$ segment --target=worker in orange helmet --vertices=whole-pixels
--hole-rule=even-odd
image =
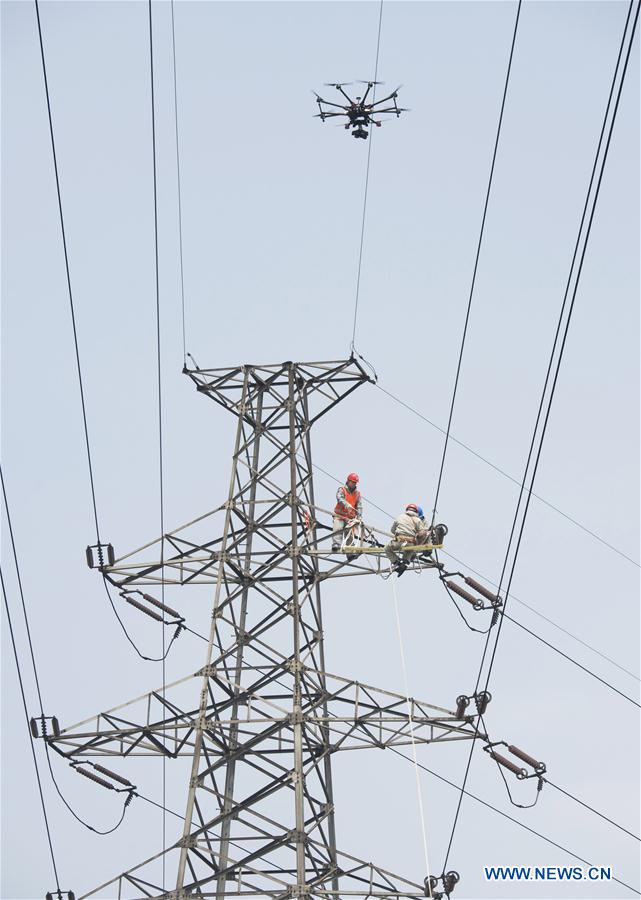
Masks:
[[[362,500],[360,492],[357,488],[359,481],[358,473],[353,472],[347,475],[345,484],[338,488],[336,496],[336,504],[333,516],[332,552],[336,552],[340,550],[343,541],[345,529],[354,524],[354,520],[362,518]]]
[[[407,567],[413,555],[410,547],[426,543],[428,535],[428,529],[424,522],[419,515],[419,506],[415,503],[408,503],[404,512],[395,519],[392,525],[392,540],[385,548],[385,552],[393,568],[400,578]],[[396,556],[400,551],[401,557]]]

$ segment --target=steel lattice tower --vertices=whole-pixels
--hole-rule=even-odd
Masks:
[[[210,633],[203,667],[186,678],[47,737],[50,746],[71,761],[96,757],[159,756],[192,758],[183,830],[163,852],[86,894],[124,898],[255,897],[424,897],[423,877],[415,883],[336,850],[331,757],[345,749],[400,746],[421,743],[472,739],[477,732],[470,717],[325,672],[320,586],[327,579],[380,572],[380,556],[362,554],[355,562],[330,551],[331,529],[317,521],[312,469],[311,428],[329,410],[370,379],[356,360],[185,370],[200,391],[238,417],[227,500],[218,509],[136,551],[99,567],[107,580],[126,594],[164,585],[173,590],[191,584],[212,584],[214,593]],[[164,853],[170,891],[147,874]],[[210,537],[218,521],[221,531]]]

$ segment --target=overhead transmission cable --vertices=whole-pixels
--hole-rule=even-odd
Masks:
[[[571,523],[598,541],[606,547],[639,568],[641,568],[641,564],[615,546],[606,541],[602,536],[593,531],[537,493],[533,492],[533,496],[542,503],[563,517]],[[463,442],[450,433],[449,440],[461,447],[501,475],[520,487],[519,480]],[[400,398],[384,388],[378,382],[374,385],[391,399],[443,434],[448,432]]]
[[[513,817],[467,790],[463,789],[464,794],[474,800],[532,834],[552,845],[588,866],[592,866],[593,864],[572,851],[530,827],[518,819]],[[450,780],[419,762],[419,767],[441,781],[458,791],[463,788]],[[640,890],[613,876],[612,880],[641,896]],[[392,752],[409,762],[412,763],[412,758],[406,755],[394,747],[388,747]]]
[[[584,801],[550,781],[548,777],[542,773],[537,773],[538,787],[535,802],[527,805],[520,804],[514,801],[504,772],[499,760],[495,758],[497,769],[505,786],[511,804],[519,808],[526,809],[532,808],[537,804],[543,784],[547,784],[554,788],[587,810],[610,824],[637,841],[641,843],[641,838],[636,834]],[[486,736],[488,736],[488,731],[482,714],[480,718]],[[494,744],[490,741],[490,747]]]
[[[5,584],[4,577],[0,566],[0,579],[14,657],[31,750],[35,771],[42,812],[57,890],[60,894],[60,884],[51,831],[47,813],[42,784],[31,728],[23,680]],[[3,497],[13,554],[16,574],[22,606],[40,708],[41,716],[44,719],[44,713],[37,672],[33,647],[24,600],[22,585],[10,515],[3,476],[0,467],[0,477]]]
[[[488,686],[501,632],[505,610],[520,548],[533,487],[537,471],[566,342],[588,242],[619,104],[639,13],[639,1],[630,34],[628,46],[611,118],[610,111],[623,55],[630,17],[634,1],[630,1],[607,104],[578,231],[558,322],[523,476],[522,484],[513,520],[499,585],[499,596],[507,569],[530,465],[538,437],[538,447],[530,479],[530,483],[514,552],[503,605],[485,682],[485,691]],[[460,813],[463,795],[469,773],[477,736],[472,741],[444,864],[446,868]],[[489,631],[482,655],[475,690],[479,687],[491,636]],[[574,285],[567,316],[565,312],[574,276]],[[547,399],[547,408],[543,417],[543,424],[539,437],[539,425]],[[600,170],[593,195],[592,189],[600,160]],[[601,151],[607,127],[608,135],[602,157]],[[562,328],[564,332],[557,355],[557,346]],[[554,373],[548,397],[548,387],[553,367]],[[580,260],[575,274],[575,264],[578,256]],[[579,257],[582,236],[583,246]],[[592,204],[589,216],[590,199]],[[587,226],[584,232],[587,217]]]
[[[368,193],[373,129],[370,129],[368,144],[368,148],[361,225],[356,287],[353,320],[352,336],[350,344],[350,354],[360,355],[356,353],[355,342],[360,292],[361,275]],[[376,93],[380,48],[383,8],[383,0],[380,0],[374,78],[372,103],[375,99]]]
[[[523,534],[533,487],[537,472],[571,320],[599,193],[608,153],[638,16],[639,6],[634,21],[610,125],[584,238],[579,264],[575,274],[575,263],[578,256],[598,165],[621,60],[625,44],[626,35],[633,4],[631,0],[618,55],[598,144],[576,240],[558,322],[524,472],[522,486],[517,503],[499,586],[500,593],[517,524],[522,496],[526,494],[526,500],[511,566],[502,613],[504,614]],[[574,274],[574,285],[558,354],[556,350]],[[502,618],[499,622],[486,682],[490,675],[502,626]],[[538,446],[530,479],[530,489],[526,492],[525,485],[538,436]],[[537,435],[547,396],[547,405],[540,434]],[[548,398],[547,391],[553,366],[555,369]]]
[[[518,627],[592,677],[640,709],[641,704],[636,700],[617,688],[563,651],[503,611],[497,610],[494,615],[501,615]],[[494,624],[493,620],[486,629],[477,629],[470,624],[462,611],[447,582],[444,575],[441,580],[456,610],[468,629],[474,632],[488,635]]]
[[[148,0],[149,40],[151,119],[153,178],[154,246],[155,300],[156,326],[156,350],[158,429],[159,487],[160,554],[161,588],[161,600],[164,606],[165,598],[165,580],[162,576],[164,564],[164,501],[163,454],[162,385],[160,296],[159,281],[159,246],[158,223],[157,183],[154,71],[152,0]],[[162,646],[161,666],[162,670],[162,697],[164,705],[166,692],[166,664],[165,631],[164,622],[161,622]],[[162,800],[164,808],[166,799],[166,755],[162,755]],[[162,849],[166,847],[166,813],[162,812]],[[166,865],[163,853],[162,865],[163,891],[165,887]],[[172,26],[173,24],[173,2],[172,4]]]
[[[186,342],[186,327],[185,304],[183,249],[182,206],[182,195],[179,138],[178,111],[177,80],[176,48],[175,35],[174,6],[174,0],[171,0],[172,59],[173,68],[174,110],[177,181],[178,222],[179,228],[179,251],[181,298],[183,359],[185,366],[187,361]]]
[[[511,598],[555,627],[604,659],[616,666],[637,681],[641,680],[633,673],[619,665],[613,660],[599,650],[539,612],[533,607],[511,594]],[[498,588],[499,587],[482,573],[472,568],[462,560],[443,550],[444,553],[461,565],[478,575],[489,583]],[[531,634],[580,668],[585,668],[574,659],[550,643],[545,641],[541,636],[532,631]],[[338,484],[342,483],[340,479],[330,473],[316,463],[312,463],[312,467],[320,472]],[[366,499],[369,504],[392,519],[392,514],[378,505],[368,495]],[[600,682],[617,693],[622,693],[610,683],[598,676],[595,676]],[[517,620],[511,619],[515,624],[522,625]],[[633,702],[637,702],[626,695],[622,695]],[[524,630],[530,631],[523,626]]]
[[[41,721],[45,721],[44,709],[33,644],[27,611],[15,540],[2,470],[0,465],[0,479],[9,532],[14,564],[21,602],[30,655],[39,704]],[[48,744],[45,740],[45,752],[48,766],[55,789],[63,803],[75,818],[88,829],[100,835],[106,835],[115,831],[123,821],[128,803],[124,804],[122,814],[117,824],[108,830],[102,831],[90,825],[79,816],[67,801],[57,783],[51,763]],[[9,609],[5,597],[5,602],[8,618],[9,616]],[[25,703],[25,711],[29,724],[29,719]],[[10,622],[10,629],[13,637],[13,629]],[[19,674],[20,681],[22,690],[22,680]],[[17,655],[15,660],[18,666]]]
[[[633,42],[641,4],[637,0],[636,11],[630,34],[628,45],[601,163],[574,282],[571,298],[544,418],[525,503],[505,596],[504,612],[515,570],[534,484],[539,464],[563,356],[565,349],[576,298],[605,168]],[[615,88],[617,74],[625,44],[625,39],[634,0],[631,0],[629,7],[616,65],[589,185],[564,296],[563,306],[564,308],[571,288],[572,272],[579,250],[582,232],[588,209],[590,197],[607,122],[610,107]],[[486,679],[487,685],[491,674],[502,626],[502,617],[498,624],[497,633]],[[527,473],[535,442],[536,434],[543,405],[542,399],[533,435],[525,472]],[[544,386],[545,393],[552,365],[551,358]],[[560,318],[553,348],[554,352],[561,325]],[[524,492],[523,486],[519,500]],[[526,476],[524,472],[524,485]]]
[[[39,41],[52,152],[64,258],[73,334],[84,434],[89,476],[91,496],[97,544],[101,544],[95,485],[87,420],[86,405],[75,313],[68,252],[62,202],[61,191],[49,89],[38,0],[34,0],[36,12]],[[160,657],[156,658],[145,656],[139,649],[131,637],[115,606],[108,591],[106,579],[103,574],[103,580],[107,596],[113,612],[126,638],[140,658],[146,661],[159,661]]]
[[[522,0],[518,0],[517,8],[503,93],[490,170],[477,246],[460,348],[443,449],[434,501],[432,516],[432,526],[435,520],[448,445],[461,368],[468,328],[484,232],[498,149],[508,89],[521,9]]]
[[[35,6],[45,91],[55,177],[57,198],[63,245],[65,268],[69,299],[78,379],[81,401],[83,424],[95,525],[97,540],[100,544],[100,537],[93,470],[91,458],[85,400],[74,306],[66,236],[61,195],[60,182],[54,134],[48,81],[38,0],[34,0]]]
[[[579,856],[551,839],[531,828],[518,819],[515,818],[472,793],[466,790],[465,792],[467,796],[521,828],[564,852],[588,866],[592,865],[589,861]],[[460,787],[443,776],[419,762],[417,767],[458,791]],[[391,745],[388,749],[403,759],[411,763],[413,762],[412,758],[406,755]],[[639,890],[618,879],[611,879],[637,894],[641,894]],[[137,792],[136,796],[152,805],[159,807],[158,803]],[[166,812],[176,818],[184,821],[184,816],[167,807]],[[193,821],[194,826],[199,824]]]
[[[622,697],[641,709],[641,704],[628,695],[618,689],[586,667],[574,659],[516,620],[503,611],[502,616],[563,657]]]
[[[580,638],[575,634],[562,626],[542,613],[538,610],[517,597],[512,593],[511,598],[560,631],[573,639],[640,683],[641,678],[592,645]],[[494,587],[498,589],[498,585],[483,573],[475,569],[446,550],[442,550],[441,552],[473,573],[477,575]]]

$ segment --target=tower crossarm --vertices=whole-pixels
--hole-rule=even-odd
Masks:
[[[82,895],[79,899],[117,897],[121,900],[187,900],[194,896],[205,898],[220,896],[231,899],[241,897],[285,900],[292,897],[291,884],[295,874],[289,866],[275,863],[267,870],[260,867],[260,859],[265,852],[267,843],[263,834],[261,844],[249,853],[246,846],[233,842],[226,869],[221,872],[213,842],[196,839],[192,848],[204,858],[208,857],[213,861],[212,874],[195,885],[186,884],[182,891],[165,891],[158,880],[154,864],[164,856],[168,867],[174,862],[179,851],[179,842]],[[338,900],[342,897],[352,897],[356,900],[410,898],[417,900],[426,896],[424,886],[375,864],[340,850],[336,850],[336,861],[328,866],[323,859],[324,844],[308,837],[307,846],[311,861],[306,872],[305,896]],[[292,849],[293,834],[283,829],[277,837],[268,841],[272,849]],[[225,877],[225,887],[221,895],[216,889],[216,883],[222,873]],[[276,823],[266,822],[264,826],[273,828]],[[213,831],[212,839],[219,836]]]
[[[272,365],[249,365],[232,368],[213,369],[189,368],[185,367],[184,372],[195,384],[198,391],[204,394],[229,411],[244,419],[249,426],[255,427],[254,406],[256,397],[261,394],[263,407],[263,426],[274,428],[276,417],[280,417],[287,408],[290,369],[295,366],[297,390],[304,390],[308,399],[307,428],[360,386],[372,380],[357,359],[343,360],[293,364],[289,362]],[[248,375],[247,387],[244,379]]]
[[[162,755],[173,758],[192,755],[196,730],[204,728],[210,745],[210,763],[200,774],[201,780],[232,760],[257,755],[279,755],[291,745],[292,713],[287,707],[288,686],[282,680],[288,676],[289,660],[282,665],[249,667],[244,672],[252,678],[246,687],[233,683],[222,670],[212,667],[210,674],[213,702],[208,706],[204,718],[199,718],[199,709],[179,706],[174,698],[188,682],[203,676],[201,671],[166,686],[164,698],[161,690],[153,691],[71,726],[61,729],[59,736],[48,736],[49,744],[65,757]],[[302,703],[300,716],[311,758],[323,754],[356,749],[397,747],[411,743],[437,743],[483,737],[476,729],[472,715],[457,719],[456,713],[429,703],[334,675],[302,668]]]

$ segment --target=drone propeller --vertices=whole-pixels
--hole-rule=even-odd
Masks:
[[[391,94],[390,96],[394,98],[396,98],[398,91],[400,91],[403,86],[403,84],[400,84]]]
[[[357,83],[361,83],[370,85],[374,86],[375,85],[383,85],[386,83],[382,81],[368,80],[357,80]]]
[[[340,89],[341,87],[348,86],[353,84],[353,82],[345,82],[343,83],[324,83],[325,86],[331,86]]]

